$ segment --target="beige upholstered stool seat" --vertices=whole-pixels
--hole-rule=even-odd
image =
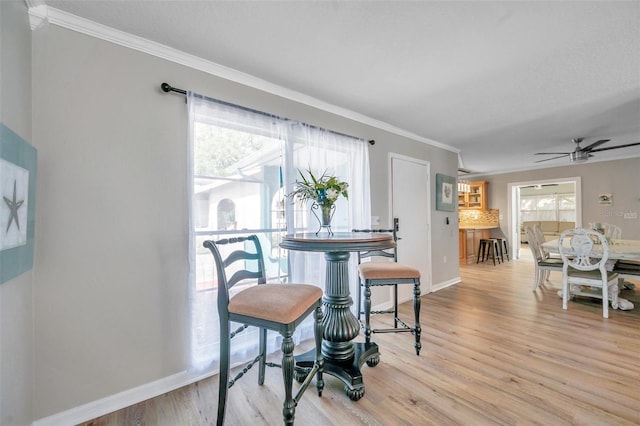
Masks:
[[[228,307],[229,312],[238,315],[244,315],[280,323],[291,323],[300,317],[322,297],[323,293],[319,287],[306,284],[265,284],[247,288],[234,296],[230,299]]]
[[[383,262],[368,262],[360,264],[359,267],[360,277],[363,279],[377,279],[400,278],[407,279],[416,278],[420,278],[420,271],[417,269],[409,266],[394,262]]]

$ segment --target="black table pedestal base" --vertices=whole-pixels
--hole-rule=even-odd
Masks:
[[[351,252],[381,250],[396,247],[391,234],[371,233],[340,232],[327,235],[322,235],[306,233],[286,235],[280,245],[283,249],[316,252],[325,252],[326,272],[323,302],[324,308],[322,353],[324,360],[324,372],[340,379],[345,385],[345,391],[351,400],[356,401],[364,396],[365,389],[360,368],[366,362],[368,366],[373,367],[379,363],[380,357],[377,344],[373,343],[352,342],[360,334],[360,323],[350,310],[353,301],[350,296],[349,283],[349,260]],[[315,358],[315,351],[297,357],[294,378],[302,383],[309,372]]]
[[[366,394],[361,371],[361,366],[366,362],[369,367],[375,367],[379,362],[380,357],[377,343],[354,343],[354,357],[346,360],[336,360],[325,357],[324,362],[324,373],[329,374],[343,381],[345,385],[345,393],[351,400],[356,401],[362,398]],[[298,382],[304,381],[315,359],[315,349],[295,357],[295,377]]]

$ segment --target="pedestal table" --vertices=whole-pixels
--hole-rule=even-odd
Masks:
[[[360,324],[349,308],[353,303],[349,289],[349,264],[350,252],[392,248],[395,244],[391,234],[338,232],[333,234],[299,233],[285,236],[280,244],[282,248],[301,251],[323,252],[326,260],[326,279],[323,299],[324,309],[324,327],[322,351],[325,362],[325,372],[342,380],[345,384],[345,393],[354,401],[359,400],[366,393],[360,368],[365,361],[371,368],[379,363],[378,345],[374,343],[355,343],[351,341],[360,333]],[[296,365],[302,372],[313,364],[313,358],[310,353],[296,357]]]

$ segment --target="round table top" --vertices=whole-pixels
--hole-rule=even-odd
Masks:
[[[395,245],[392,234],[378,233],[354,232],[337,232],[331,235],[322,231],[317,235],[314,233],[298,233],[285,236],[280,244],[282,248],[293,250],[308,251],[331,252],[343,252],[393,248]]]

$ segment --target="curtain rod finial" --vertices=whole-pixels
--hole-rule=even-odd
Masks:
[[[173,89],[172,88],[168,83],[164,82],[161,84],[161,88],[163,91],[168,93],[169,92]]]
[[[368,141],[370,145],[373,145],[371,146],[375,145],[375,140],[372,139]]]

